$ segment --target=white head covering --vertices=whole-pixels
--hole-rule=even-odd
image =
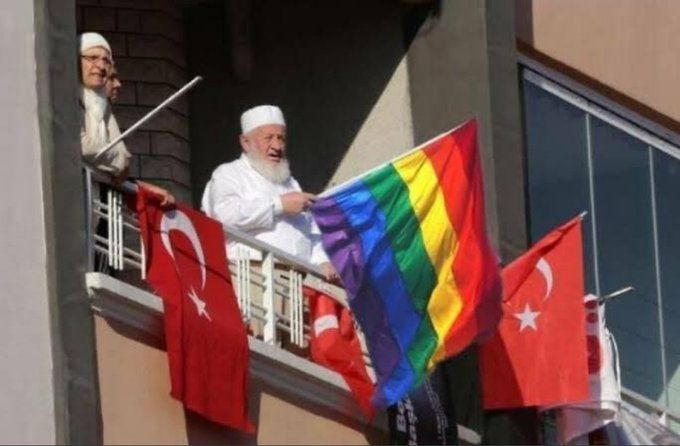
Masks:
[[[241,116],[241,124],[242,134],[245,134],[258,127],[263,125],[274,124],[286,126],[282,111],[279,107],[272,105],[260,105],[252,108],[244,112]]]
[[[80,54],[91,48],[97,47],[101,47],[107,50],[113,58],[112,50],[107,40],[101,35],[97,33],[93,32],[87,32],[83,33],[79,36],[79,50]]]
[[[107,125],[105,115],[109,105],[103,89],[97,91],[81,86],[81,99],[84,106],[85,134],[80,136],[84,151],[91,150],[97,150],[103,146],[108,142],[108,136]],[[88,32],[79,35],[79,50],[80,54],[94,47],[101,47],[107,50],[112,58],[112,53],[110,45],[102,35],[92,32]]]

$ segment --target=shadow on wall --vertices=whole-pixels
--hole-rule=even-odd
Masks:
[[[186,9],[189,65],[190,71],[204,75],[204,82],[192,95],[190,103],[193,189],[195,203],[199,202],[206,182],[217,165],[235,159],[240,153],[238,142],[240,113],[249,107],[264,103],[281,105],[286,117],[289,133],[289,154],[293,171],[303,188],[318,193],[326,186],[405,54],[410,41],[425,18],[437,12],[437,1],[411,6],[392,0],[357,0],[339,1],[301,0],[291,1],[269,0],[234,2],[250,8],[246,34],[251,36],[252,71],[240,82],[235,75],[231,61],[234,55],[228,42],[233,28],[234,9],[226,9],[222,0],[202,3]]]
[[[533,30],[533,0],[515,0],[515,27],[518,40],[520,40],[529,45],[533,45],[534,41]]]

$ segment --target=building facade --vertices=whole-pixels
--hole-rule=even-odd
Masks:
[[[216,426],[187,411],[171,398],[161,324],[162,304],[139,281],[139,257],[123,257],[124,272],[114,277],[92,272],[90,261],[95,248],[85,229],[91,212],[78,142],[76,33],[100,31],[111,43],[124,91],[113,110],[124,129],[197,74],[205,80],[126,141],[134,157],[130,175],[168,187],[180,200],[197,205],[210,172],[219,164],[238,157],[238,117],[245,108],[262,103],[278,103],[287,115],[291,168],[305,190],[316,193],[358,175],[473,116],[478,118],[489,233],[504,263],[510,261],[551,228],[585,210],[587,291],[603,295],[631,285],[636,290],[608,303],[607,320],[618,342],[625,397],[674,427],[680,407],[678,373],[676,271],[680,263],[680,208],[674,192],[680,184],[680,105],[674,85],[678,69],[673,31],[680,18],[680,6],[674,0],[589,2],[440,0],[350,0],[341,2],[310,0],[7,0],[0,5],[0,47],[12,62],[0,70],[0,116],[7,149],[3,170],[0,276],[3,292],[0,331],[4,336],[0,377],[7,396],[0,403],[0,440],[19,443],[214,443],[364,444],[389,442],[384,414],[369,424],[359,414],[340,376],[316,365],[280,339],[251,339],[251,417],[260,427],[253,437]],[[544,442],[540,416],[533,410],[482,412],[475,348],[445,363],[451,393],[444,396],[454,409],[461,443]]]
[[[601,296],[631,285],[635,290],[607,304],[607,322],[618,343],[623,392],[659,405],[654,411],[675,428],[679,406],[677,330],[678,305],[676,272],[680,254],[676,228],[680,222],[680,205],[674,197],[680,180],[680,154],[678,134],[677,90],[675,84],[677,43],[667,35],[680,15],[680,10],[674,2],[662,1],[645,4],[637,2],[574,2],[568,10],[556,3],[538,0],[516,2],[517,33],[527,159],[528,224],[530,236],[534,241],[558,223],[582,211],[588,211],[585,234],[587,291]]]

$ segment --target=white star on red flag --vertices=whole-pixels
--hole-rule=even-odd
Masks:
[[[519,331],[522,332],[525,328],[529,327],[536,331],[537,331],[536,319],[541,312],[533,311],[532,312],[528,302],[526,303],[523,312],[514,314],[515,318],[520,319],[520,326]]]
[[[192,288],[188,295],[189,299],[195,304],[199,317],[203,316],[211,322],[210,316],[206,309],[207,305],[204,301],[199,298],[192,286]]]

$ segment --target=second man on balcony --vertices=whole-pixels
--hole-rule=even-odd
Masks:
[[[242,114],[240,143],[243,153],[239,159],[219,166],[213,173],[204,191],[201,207],[207,215],[223,223],[245,231],[263,241],[310,263],[321,266],[329,280],[338,278],[322,248],[318,229],[307,211],[314,200],[314,195],[302,191],[297,181],[291,176],[286,153],[286,125],[282,111],[275,105],[262,105],[250,109]],[[228,255],[233,258],[246,248],[230,241],[228,245]],[[259,253],[250,250],[251,259],[258,260]]]

